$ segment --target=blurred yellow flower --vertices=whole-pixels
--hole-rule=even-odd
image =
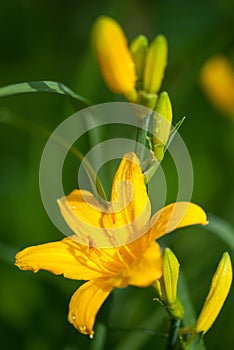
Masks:
[[[90,280],[85,283],[75,292],[70,301],[68,318],[77,330],[92,337],[94,332],[93,328],[97,312],[114,287],[122,288],[131,285],[141,287],[152,285],[155,280],[162,276],[162,259],[159,245],[155,240],[177,228],[195,224],[207,224],[206,214],[200,207],[192,203],[184,202],[179,202],[168,205],[159,211],[150,219],[151,213],[150,204],[146,189],[143,173],[139,165],[139,160],[134,153],[128,153],[123,158],[113,180],[111,196],[111,201],[106,209],[97,201],[91,193],[81,190],[75,190],[69,195],[59,200],[61,212],[66,221],[75,234],[60,241],[29,247],[20,252],[16,256],[16,265],[21,269],[36,272],[41,269],[49,271],[57,275],[62,274],[67,278],[78,280]],[[125,244],[121,243],[125,236]]]
[[[207,95],[213,104],[219,109],[226,114],[234,118],[234,68],[226,57],[222,55],[217,55],[207,60],[201,70],[201,83],[204,90]]]
[[[130,52],[128,48],[127,41],[123,31],[118,23],[110,17],[103,16],[97,19],[94,25],[92,35],[94,49],[102,72],[103,77],[108,87],[114,92],[118,94],[129,95],[135,95],[135,88],[136,76],[134,63]]]
[[[232,281],[232,266],[229,254],[226,251],[223,256],[219,263],[218,267],[213,277],[209,293],[204,304],[196,324],[195,328],[196,332],[200,333],[201,332],[206,333],[210,328],[216,319],[226,299],[230,289]]]

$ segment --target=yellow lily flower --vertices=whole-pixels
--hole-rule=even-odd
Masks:
[[[177,228],[195,224],[207,224],[206,214],[200,207],[192,203],[182,202],[170,204],[159,211],[150,219],[151,213],[150,204],[139,160],[134,153],[128,153],[123,158],[113,180],[111,196],[111,202],[106,210],[88,191],[75,190],[69,195],[59,201],[61,212],[64,218],[75,234],[60,241],[29,247],[16,254],[16,265],[21,269],[36,272],[41,269],[49,271],[57,275],[62,274],[67,278],[78,280],[88,280],[73,295],[70,302],[68,319],[77,330],[92,337],[94,332],[93,328],[97,312],[114,287],[123,288],[129,285],[144,287],[152,285],[162,274],[162,259],[159,245],[155,240]],[[125,244],[122,243],[125,237]]]

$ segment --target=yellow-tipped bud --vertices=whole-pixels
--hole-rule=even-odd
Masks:
[[[172,120],[172,107],[169,96],[168,96],[167,92],[162,92],[159,96],[156,106],[156,112],[159,114],[155,114],[153,121],[154,125],[153,126],[153,137],[154,153],[157,160],[160,161],[163,159],[165,146],[169,137]]]
[[[206,333],[210,328],[216,319],[226,299],[230,289],[232,281],[232,267],[230,257],[226,251],[223,256],[219,263],[218,267],[213,277],[209,292],[200,314],[195,327],[196,332],[200,333],[201,332]]]
[[[157,93],[160,88],[164,75],[165,70],[167,63],[168,47],[166,38],[162,35],[158,35],[151,44],[147,53],[144,74],[144,79],[143,86],[145,91],[149,93]]]
[[[127,45],[127,40],[122,29],[116,21],[109,17],[104,16],[99,18],[98,18],[94,24],[92,35],[93,43],[95,51],[101,70],[104,79],[107,85],[114,93],[126,95],[131,95],[132,99],[136,98],[135,88],[136,76],[134,63],[130,52]]]
[[[201,83],[207,95],[215,106],[225,113],[229,115],[234,118],[234,70],[231,64],[225,56],[220,55],[211,58],[205,63],[201,71]]]
[[[140,85],[142,83],[143,75],[145,64],[146,55],[148,48],[148,40],[145,36],[141,35],[139,35],[131,42],[130,46],[130,50],[135,64],[135,68],[137,77],[137,81]]]

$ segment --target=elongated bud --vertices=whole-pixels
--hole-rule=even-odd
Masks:
[[[153,41],[150,46],[147,54],[146,59],[144,74],[144,80],[143,84],[144,90],[150,93],[157,93],[160,88],[164,75],[165,70],[167,63],[168,47],[166,38],[162,35],[158,35]]]
[[[177,287],[179,272],[179,263],[176,257],[173,253],[169,248],[164,249],[163,258],[163,275],[164,285],[163,292],[164,296],[163,297],[167,304],[172,304],[176,301],[177,295]]]
[[[163,254],[163,274],[161,278],[154,283],[154,287],[158,294],[159,299],[166,308],[169,313],[176,319],[181,319],[183,316],[183,311],[184,313],[183,307],[177,297],[177,288],[179,273],[179,263],[176,257],[170,249],[166,248]]]
[[[165,146],[169,137],[172,120],[172,107],[169,96],[168,96],[167,92],[162,92],[159,96],[156,106],[156,112],[159,114],[155,114],[153,121],[153,137],[154,153],[157,160],[160,161],[163,159],[164,155]]]
[[[148,40],[145,36],[141,35],[139,35],[131,42],[130,46],[130,50],[135,64],[135,67],[137,78],[138,85],[139,89],[142,82],[145,64],[146,55],[148,48]]]
[[[223,256],[219,263],[218,267],[213,277],[209,292],[200,314],[195,327],[195,331],[198,333],[202,332],[205,333],[208,331],[216,319],[226,299],[230,289],[232,281],[232,267],[230,257],[226,251]]]
[[[135,86],[136,76],[134,63],[127,45],[127,40],[122,29],[116,21],[109,17],[103,16],[95,21],[92,34],[93,43],[95,51],[101,70],[104,79],[107,85],[114,93],[132,96],[132,99],[136,98]]]
[[[201,83],[203,88],[213,104],[220,110],[234,118],[234,72],[233,68],[231,64],[225,56],[219,55],[211,58],[205,63],[201,71]]]

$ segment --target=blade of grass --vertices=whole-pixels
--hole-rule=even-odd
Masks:
[[[0,97],[12,96],[13,95],[26,93],[45,92],[54,93],[67,96],[78,101],[87,106],[91,105],[91,102],[86,98],[82,96],[77,94],[72,90],[62,83],[53,81],[34,81],[30,82],[25,82],[13,84],[1,87],[0,90]]]

